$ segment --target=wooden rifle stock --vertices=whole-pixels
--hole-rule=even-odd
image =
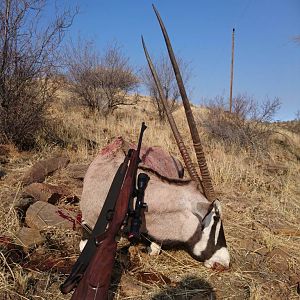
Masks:
[[[117,243],[115,239],[122,225],[128,210],[128,204],[136,188],[136,178],[138,165],[140,161],[139,155],[141,147],[143,133],[146,128],[145,124],[143,122],[142,126],[137,150],[132,150],[130,162],[115,208],[113,217],[104,235],[95,238],[95,242],[98,247],[87,268],[78,286],[72,296],[71,300],[104,300],[108,299],[108,291],[117,248]]]

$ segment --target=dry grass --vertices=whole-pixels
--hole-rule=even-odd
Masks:
[[[300,277],[299,262],[300,236],[284,235],[283,229],[299,229],[300,201],[299,176],[300,136],[277,124],[277,135],[273,137],[268,148],[268,152],[263,155],[256,155],[245,150],[237,149],[233,144],[231,149],[215,141],[210,141],[204,134],[204,141],[209,165],[218,194],[223,204],[225,229],[232,260],[231,271],[219,273],[208,270],[182,250],[165,250],[159,257],[149,257],[140,248],[131,253],[132,266],[125,270],[120,283],[118,278],[114,281],[115,299],[190,299],[196,294],[201,299],[300,299],[295,284]],[[55,133],[50,139],[40,136],[40,152],[24,153],[12,152],[9,162],[5,166],[8,174],[0,183],[0,234],[13,237],[19,229],[19,222],[12,205],[20,196],[20,188],[19,180],[27,167],[40,158],[50,156],[55,151],[61,151],[54,142],[63,141],[66,152],[70,155],[72,162],[89,162],[102,146],[106,145],[114,136],[121,136],[135,142],[142,120],[148,125],[144,140],[144,144],[160,146],[179,157],[171,132],[167,124],[162,125],[153,117],[151,105],[145,96],[139,105],[125,108],[106,118],[90,113],[80,106],[70,104],[71,99],[66,100],[66,95],[62,94],[62,100],[52,107],[51,117],[56,120]],[[63,296],[57,289],[66,277],[52,270],[40,272],[21,268],[21,262],[12,263],[6,252],[1,250],[0,255],[0,299],[70,299],[70,295]],[[76,257],[78,234],[70,232],[66,233],[49,229],[46,234],[57,247],[53,248],[49,243],[45,245],[43,251],[49,254],[62,255],[62,257]],[[157,282],[151,284],[143,279],[140,275],[145,273],[162,274],[170,279],[169,283]],[[188,144],[191,145],[182,110],[178,110],[175,114],[179,128]],[[49,182],[59,182],[63,176],[48,178]],[[132,296],[123,292],[133,288]],[[193,109],[198,112],[198,108]]]

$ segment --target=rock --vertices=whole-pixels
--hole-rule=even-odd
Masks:
[[[62,185],[60,186],[43,183],[33,183],[23,189],[23,196],[29,196],[33,197],[36,201],[39,201],[48,202],[52,204],[57,204],[59,200],[63,199],[63,198],[68,202],[79,202],[79,200],[77,196],[66,186]]]
[[[89,166],[89,164],[78,164],[76,165],[69,165],[67,168],[68,176],[75,179],[83,180],[87,170]]]
[[[44,160],[39,161],[30,168],[24,175],[22,181],[24,185],[28,185],[35,182],[43,182],[47,176],[51,174],[57,170],[63,168],[67,166],[70,160],[68,156],[59,156],[55,157]]]
[[[26,252],[27,251],[35,247],[36,246],[40,245],[45,241],[43,237],[41,235],[39,231],[39,230],[34,229],[25,227],[22,227],[20,231],[17,233],[16,238],[17,244],[20,244],[23,248]]]
[[[19,219],[24,222],[25,217],[27,209],[29,208],[29,206],[33,204],[33,203],[37,201],[34,198],[30,197],[26,197],[24,198],[20,198],[18,202],[16,203],[14,207],[17,212]]]
[[[28,226],[35,229],[41,230],[49,226],[53,226],[67,229],[71,229],[75,230],[81,228],[79,222],[75,213],[48,203],[47,202],[37,201],[27,209],[25,221]]]

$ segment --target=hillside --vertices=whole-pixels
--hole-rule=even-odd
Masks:
[[[209,136],[202,125],[207,112],[198,107],[192,107],[198,124],[217,194],[223,206],[225,232],[232,261],[230,270],[225,272],[216,272],[209,270],[189,256],[185,251],[178,249],[164,250],[158,257],[151,257],[146,254],[142,246],[130,247],[130,263],[125,261],[120,251],[117,259],[116,272],[123,272],[122,277],[116,275],[113,288],[115,299],[276,299],[299,299],[300,287],[299,251],[300,247],[300,186],[300,140],[299,131],[291,130],[288,125],[279,123],[269,125],[274,127],[272,136],[263,151],[254,151],[234,145],[229,146]],[[65,231],[55,228],[47,228],[41,232],[44,242],[39,246],[31,249],[23,254],[23,250],[12,246],[22,225],[20,218],[14,208],[22,199],[23,187],[21,181],[28,169],[39,160],[63,154],[69,156],[71,165],[88,165],[101,148],[118,136],[130,141],[136,142],[141,122],[145,121],[148,127],[144,137],[144,144],[163,147],[167,151],[180,158],[172,133],[167,123],[162,125],[156,118],[148,97],[142,97],[137,105],[120,108],[113,115],[106,118],[91,113],[84,107],[74,104],[66,93],[61,92],[58,99],[49,111],[50,124],[47,131],[41,134],[39,144],[40,150],[32,152],[20,152],[10,145],[2,146],[0,154],[1,168],[6,175],[0,179],[0,235],[1,258],[0,269],[0,299],[70,299],[70,295],[62,295],[59,290],[59,285],[63,282],[70,267],[78,255],[79,232],[71,230]],[[47,184],[66,185],[76,197],[80,198],[82,181],[70,177],[67,169],[60,169],[45,179]],[[191,151],[191,144],[182,107],[174,113],[179,129]],[[65,208],[72,206],[74,211],[78,212],[78,204],[61,201],[58,206]]]

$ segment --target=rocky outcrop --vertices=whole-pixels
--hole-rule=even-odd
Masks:
[[[69,157],[65,155],[63,156],[58,156],[54,157],[44,160],[39,161],[30,168],[24,175],[22,179],[23,186],[24,185],[28,185],[35,182],[42,182],[45,180],[46,176],[48,176],[52,174],[56,171],[67,166],[70,161]]]
[[[32,183],[24,188],[23,191],[23,196],[27,197],[29,196],[33,198],[37,201],[41,201],[46,202],[53,204],[57,204],[60,200],[64,200],[66,202],[79,202],[79,198],[73,193],[71,189],[64,185],[53,185],[45,183]]]
[[[29,207],[26,213],[25,223],[28,227],[40,230],[44,229],[49,226],[54,226],[56,227],[75,230],[80,228],[80,221],[79,216],[77,217],[76,213],[66,209],[58,207],[49,203],[41,201],[37,201]]]
[[[28,251],[33,248],[43,243],[45,239],[41,235],[39,230],[26,227],[22,227],[21,229],[16,236],[16,240],[17,244],[21,245],[25,251]]]

